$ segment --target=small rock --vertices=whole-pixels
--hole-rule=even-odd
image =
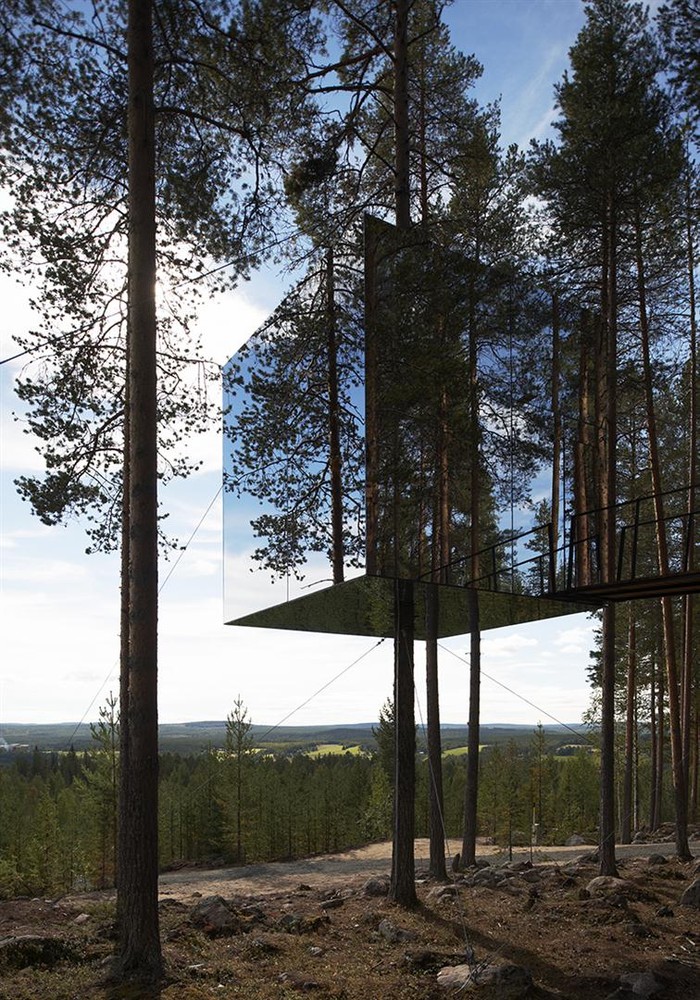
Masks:
[[[647,864],[652,865],[662,865],[667,864],[667,858],[661,854],[656,853],[649,856]]]
[[[250,939],[248,946],[250,949],[260,954],[273,954],[279,952],[280,950],[279,946],[266,936],[260,935]]]
[[[446,961],[457,964],[474,961],[474,953],[470,947],[458,953],[451,953],[439,952],[428,949],[421,949],[405,952],[404,959],[406,964],[414,970],[427,971],[436,971],[445,966]]]
[[[395,926],[390,920],[384,919],[378,924],[378,932],[383,938],[391,944],[402,942],[413,941],[417,939],[417,935],[415,932]]]
[[[334,897],[329,899],[322,901],[320,905],[322,910],[327,911],[325,910],[332,909],[342,907],[346,901],[342,898]]]
[[[500,1000],[513,1000],[526,996],[532,986],[532,977],[528,970],[512,963],[504,962],[489,964],[462,965],[444,968],[438,973],[437,980],[439,987],[446,989],[457,989],[475,991],[482,987],[492,988]]]
[[[581,835],[574,833],[565,842],[565,846],[571,847],[572,846],[583,846],[586,844],[586,840]]]
[[[291,971],[293,972],[285,972],[279,975],[278,981],[291,987],[296,990],[309,991],[319,989],[321,984],[304,974]]]
[[[308,950],[309,954],[314,957],[318,957],[323,955],[323,948],[316,946],[311,946]]]
[[[81,925],[85,923],[90,920],[89,914],[83,912],[76,916],[72,922],[77,925]]]
[[[629,973],[623,974],[620,978],[621,986],[629,991],[636,997],[648,998],[662,991],[664,986],[651,971],[637,973]]]
[[[520,878],[527,883],[533,884],[536,883],[540,883],[542,880],[542,876],[538,870],[532,869],[533,870],[524,871],[520,872]]]
[[[597,876],[590,881],[586,887],[591,896],[598,896],[613,892],[621,893],[627,888],[627,883],[622,879],[611,876]]]
[[[437,982],[439,987],[449,990],[462,990],[469,989],[473,986],[472,975],[472,966],[468,964],[444,967],[437,973]]]
[[[323,925],[328,923],[329,919],[325,914],[314,917],[306,917],[293,913],[290,913],[282,915],[277,922],[278,928],[286,933],[297,934],[311,933],[320,929]]]
[[[364,895],[369,896],[374,896],[378,897],[387,895],[390,888],[390,877],[385,875],[375,876],[368,879],[365,883],[362,890]]]
[[[307,892],[312,891],[312,887],[305,883],[300,883],[295,890],[298,892]]]
[[[193,908],[190,919],[193,925],[199,928],[210,937],[240,933],[244,928],[244,924],[239,914],[220,896],[212,896],[204,899]]]
[[[443,901],[447,899],[454,899],[458,894],[457,886],[449,884],[450,885],[440,885],[436,886],[429,891],[427,895],[427,900]]]
[[[693,881],[686,889],[681,896],[679,901],[680,905],[696,909],[700,909],[700,878]]]

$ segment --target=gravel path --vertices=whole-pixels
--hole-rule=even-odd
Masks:
[[[391,842],[387,841],[339,854],[322,855],[300,860],[214,869],[187,868],[162,874],[159,880],[161,897],[184,899],[198,893],[204,896],[213,895],[251,894],[262,895],[290,891],[303,884],[318,888],[334,887],[340,882],[349,887],[360,884],[371,875],[389,873],[391,866]],[[592,847],[550,847],[532,851],[533,862],[554,862],[563,863],[595,849]],[[667,843],[618,845],[615,851],[619,860],[629,857],[646,857],[656,853],[674,856],[674,844]],[[418,869],[429,856],[429,843],[427,839],[418,839],[415,844],[415,853]],[[506,860],[508,855],[491,845],[478,845],[477,854],[484,857]],[[513,848],[513,860],[530,859],[530,848]],[[447,846],[451,855],[461,849],[461,842],[452,839]]]

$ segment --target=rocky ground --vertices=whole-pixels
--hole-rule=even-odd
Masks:
[[[13,900],[0,902],[0,1000],[71,1000],[75,998],[195,1000],[212,997],[243,997],[253,1000],[292,1000],[307,994],[322,1000],[421,1000],[470,995],[485,1000],[522,997],[591,1000],[656,997],[660,1000],[700,1000],[700,861],[682,865],[673,858],[670,844],[640,846],[643,857],[619,857],[619,879],[599,879],[595,861],[580,848],[556,849],[547,855],[522,852],[510,861],[486,847],[479,867],[457,875],[446,885],[432,882],[417,864],[419,908],[407,913],[387,901],[388,845],[378,845],[345,855],[248,869],[182,870],[162,876],[160,909],[167,979],[155,993],[109,986],[106,982],[112,946],[114,899],[109,893],[82,894],[55,900]],[[424,856],[426,844],[418,842],[417,857]]]

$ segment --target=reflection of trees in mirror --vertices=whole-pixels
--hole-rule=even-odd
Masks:
[[[263,512],[250,519],[254,534],[260,541],[253,559],[277,576],[291,572],[300,577],[308,553],[326,552],[334,566],[334,583],[343,580],[344,565],[359,566],[363,540],[362,518],[363,450],[360,409],[361,386],[359,372],[361,328],[359,283],[351,261],[344,256],[318,257],[264,326],[252,337],[226,369],[225,388],[229,405],[225,434],[225,484],[228,491],[253,497],[263,506]]]

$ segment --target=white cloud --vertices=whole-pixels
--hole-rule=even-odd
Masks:
[[[482,642],[482,655],[490,657],[511,657],[525,649],[535,649],[538,645],[538,640],[533,637],[524,635],[511,630],[509,634],[496,634],[502,630],[497,630],[497,632],[487,633]]]

